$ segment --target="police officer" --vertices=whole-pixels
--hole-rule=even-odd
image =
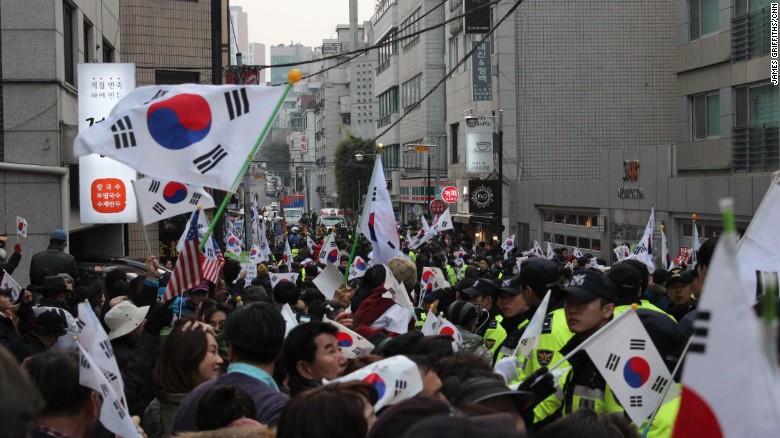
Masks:
[[[616,316],[631,308],[631,304],[636,304],[638,308],[645,309],[656,312],[674,319],[673,317],[647,300],[642,298],[642,281],[640,272],[634,266],[625,263],[621,263],[614,266],[606,273],[606,277],[610,279],[615,285],[617,295],[615,313]]]
[[[461,291],[461,296],[471,303],[475,305],[480,315],[477,324],[476,334],[483,337],[484,345],[488,350],[495,351],[499,344],[503,341],[505,334],[499,327],[500,323],[503,318],[496,304],[497,288],[495,284],[490,279],[480,278],[474,282],[472,286]]]

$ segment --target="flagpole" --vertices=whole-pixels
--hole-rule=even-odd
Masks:
[[[660,408],[664,401],[669,390],[673,385],[667,385],[662,394],[655,409],[642,433],[641,437],[646,438],[648,434],[652,424]],[[693,339],[692,335],[688,340],[671,374],[673,382],[674,381],[674,377],[677,373],[683,362],[685,356]]]
[[[357,223],[358,227],[356,227],[354,235],[353,240],[348,266],[350,269],[353,263],[357,245],[359,235],[361,231],[357,228],[360,226],[362,219],[362,215],[359,215]],[[348,268],[345,273],[344,280],[345,285],[348,282],[349,270]]]
[[[284,101],[291,90],[294,84],[300,80],[302,75],[300,69],[293,69],[288,72],[288,82],[284,90],[271,115],[268,119],[260,135],[230,187],[228,194],[232,194],[235,190],[237,184],[242,178],[255,154],[260,146],[277,115]],[[206,240],[212,233],[217,221],[213,221],[209,226],[204,235],[203,239],[200,243],[200,248],[201,252],[204,248]],[[222,203],[213,217],[220,217],[223,213],[231,197],[229,195],[224,198]]]

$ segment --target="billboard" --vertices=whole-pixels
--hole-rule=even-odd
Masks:
[[[473,115],[477,118],[473,121],[474,126],[470,126],[471,122],[467,121],[465,128],[466,142],[466,168],[467,173],[480,174],[488,174],[494,171],[493,148],[495,119],[490,112],[475,112]]]

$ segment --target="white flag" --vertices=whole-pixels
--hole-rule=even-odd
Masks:
[[[121,396],[116,393],[114,388],[109,380],[109,376],[104,374],[88,351],[79,344],[80,360],[79,383],[100,393],[102,397],[102,403],[99,418],[101,423],[109,430],[118,436],[129,438],[136,437],[140,437],[133,423],[127,408]]]
[[[776,437],[780,428],[780,386],[775,358],[769,359],[763,346],[764,332],[751,306],[754,296],[747,299],[738,292],[746,288],[740,278],[736,248],[736,235],[732,232],[724,232],[721,236],[707,272],[700,301],[697,306],[697,317],[693,324],[694,332],[686,358],[682,376],[682,397],[673,436],[677,438],[699,436],[733,438],[742,437]]]
[[[525,330],[519,341],[516,349],[515,356],[519,353],[522,357],[529,358],[533,350],[538,348],[541,335],[546,315],[551,292],[549,289],[548,291]]]
[[[238,256],[241,254],[242,250],[241,242],[239,238],[232,232],[228,232],[225,244],[228,251]]]
[[[289,334],[291,330],[295,328],[298,324],[297,318],[295,314],[292,310],[289,304],[285,303],[282,307],[281,314],[285,322],[286,329],[285,334],[285,338]]]
[[[538,241],[535,240],[533,246],[533,253],[538,257],[545,257],[545,255],[541,247],[538,242]]]
[[[552,246],[550,242],[547,242],[547,247],[546,258],[549,260],[551,260],[555,258],[555,253]]]
[[[516,235],[512,235],[507,238],[504,241],[501,246],[507,256],[509,252],[515,248],[515,239]]]
[[[392,258],[401,254],[400,245],[395,217],[384,174],[381,156],[377,156],[371,180],[368,189],[366,201],[362,213],[360,230],[372,245],[373,261],[378,264],[385,264]]]
[[[190,212],[200,204],[205,209],[214,207],[214,201],[204,188],[172,181],[168,181],[146,177],[139,180],[133,181],[136,196],[141,217],[141,222],[145,225],[178,215]]]
[[[320,250],[318,259],[318,263],[322,264],[326,264],[328,263],[332,264],[337,265],[339,261],[339,248],[337,247],[335,237],[333,233],[330,233],[327,237]]]
[[[308,235],[306,236],[307,242],[307,246],[311,254],[314,254],[316,247],[316,242]]]
[[[263,257],[266,261],[270,260],[270,247],[267,240],[266,230],[265,225],[265,221],[261,220],[261,227],[259,245],[260,250]]]
[[[439,280],[436,274],[435,270],[436,268],[427,267],[423,267],[420,281],[421,299],[425,294],[430,293],[436,290],[443,288],[443,285],[439,283]],[[421,306],[422,300],[420,304]]]
[[[692,269],[697,263],[697,254],[700,247],[701,243],[695,221],[694,219],[693,224],[693,233],[692,240],[691,253],[689,261],[689,268]]]
[[[249,256],[250,262],[251,262],[255,264],[260,263],[264,261],[266,261],[262,252],[259,246],[257,245],[252,245]]]
[[[363,277],[368,267],[367,263],[359,256],[355,256],[355,257],[351,266],[349,272],[348,280],[350,281],[354,279]]]
[[[375,346],[361,335],[336,322],[331,320],[324,316],[322,321],[334,326],[338,329],[337,338],[338,344],[341,351],[347,359],[354,359],[369,354],[374,350]]]
[[[643,236],[633,253],[636,257],[635,258],[646,265],[650,273],[653,273],[655,269],[653,258],[653,242],[655,218],[654,217],[654,207],[653,207]]]
[[[28,232],[27,221],[23,218],[19,216],[16,216],[17,229],[16,232],[17,235],[26,238],[28,237]]]
[[[386,270],[386,279],[384,285],[386,291],[382,296],[385,298],[389,298],[393,300],[402,307],[408,310],[415,320],[417,320],[416,312],[414,311],[414,307],[405,288],[404,284],[397,281],[388,267]]]
[[[289,267],[291,267],[291,263],[293,262],[293,258],[291,250],[289,243],[289,238],[285,236],[284,242],[285,240],[284,250],[282,258],[282,263],[288,266]]]
[[[0,289],[11,289],[12,291],[10,298],[11,303],[15,303],[21,293],[22,288],[13,278],[9,273],[3,270],[3,276],[0,282]]]
[[[397,355],[368,365],[354,372],[331,382],[345,382],[361,380],[372,384],[378,393],[378,399],[374,406],[374,410],[378,411],[386,406],[394,404],[413,397],[420,393],[424,387],[419,369],[415,363],[403,355]]]
[[[663,227],[660,231],[661,237],[661,263],[662,267],[670,266],[669,265],[671,261],[670,258],[670,254],[668,241],[666,237]]]
[[[420,217],[422,226],[422,230],[427,233],[430,229],[430,227],[425,217],[426,216],[421,215]]]
[[[441,215],[437,217],[435,221],[431,226],[429,232],[432,237],[438,233],[443,231],[450,230],[454,229],[449,207]]]
[[[742,282],[745,286],[743,289],[746,295],[751,301],[755,300],[757,288],[757,271],[774,272],[780,271],[780,234],[776,226],[780,223],[780,172],[776,172],[770,186],[739,244],[737,258],[739,263]]]
[[[261,231],[260,222],[263,220],[257,209],[256,205],[256,201],[254,198],[252,201],[252,206],[250,207],[251,215],[252,244],[258,245],[261,239],[260,235]]]
[[[336,265],[327,264],[325,268],[313,279],[313,282],[317,288],[328,300],[332,300],[334,298],[336,290],[342,285],[344,276],[335,266]]]
[[[283,93],[283,87],[248,86],[236,85],[217,86],[186,84],[141,87],[134,90],[115,105],[107,119],[90,127],[79,134],[74,143],[74,153],[79,156],[95,153],[111,157],[146,175],[231,191],[233,181],[241,169],[252,146],[256,141]]]
[[[636,424],[642,424],[654,411],[660,405],[662,400],[672,400],[679,395],[670,373],[635,311],[629,309],[589,338],[583,347],[606,381],[631,420]]]
[[[463,341],[462,335],[455,325],[449,321],[440,317],[440,323],[435,334],[439,335],[443,335],[452,337],[455,342],[458,346],[462,345]]]
[[[583,257],[583,253],[576,247],[574,247],[572,251],[572,255],[576,258],[578,258]]]
[[[298,273],[270,273],[270,279],[272,286],[272,288],[276,286],[279,282],[284,281],[289,281],[295,284],[299,275]]]
[[[198,226],[198,240],[200,241],[204,238],[205,233],[209,226],[209,221],[205,214],[197,214]],[[187,233],[190,227],[191,221],[194,214],[189,218],[184,230],[177,244],[176,251],[181,252],[184,248]],[[193,210],[197,210],[196,206]]]

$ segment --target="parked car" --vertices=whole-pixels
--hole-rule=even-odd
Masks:
[[[95,279],[105,277],[106,273],[116,269],[120,269],[126,273],[130,281],[139,275],[145,275],[146,271],[145,259],[141,258],[133,258],[121,256],[77,256],[77,266],[79,271],[80,283],[86,284]],[[172,271],[164,267],[160,266],[157,271],[157,279],[159,280],[166,274]]]

